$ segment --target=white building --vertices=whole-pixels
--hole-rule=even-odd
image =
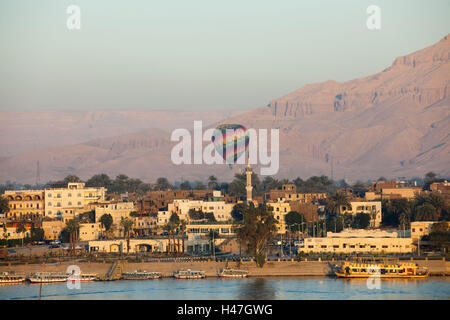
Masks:
[[[364,230],[366,229],[350,230],[347,229],[340,233],[327,232],[327,237],[319,238],[305,238],[303,244],[298,247],[298,252],[303,252],[326,253],[330,252],[335,253],[382,253],[409,253],[413,251],[414,247],[411,238],[399,238],[397,232],[391,232],[376,230]]]
[[[68,183],[68,188],[53,188],[45,189],[44,193],[45,205],[45,216],[50,217],[61,217],[63,213],[78,212],[92,203],[104,201],[106,190],[104,187],[98,188],[87,188],[84,183]]]
[[[201,200],[177,199],[168,205],[168,211],[177,213],[182,220],[190,221],[188,213],[191,209],[205,213],[212,212],[214,216],[217,221],[228,221],[232,219],[231,212],[235,204],[230,203],[226,203],[221,195],[220,191],[213,191],[213,198],[207,201]]]

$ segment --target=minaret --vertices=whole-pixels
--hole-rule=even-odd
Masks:
[[[251,182],[252,176],[252,171],[250,165],[250,160],[249,158],[246,173],[246,183],[247,199],[247,203],[253,202],[252,201],[252,188],[253,190],[252,184],[252,180]]]

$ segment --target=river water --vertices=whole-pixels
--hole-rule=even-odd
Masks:
[[[186,280],[166,279],[135,281],[88,282],[80,283],[80,289],[69,289],[66,283],[48,284],[42,286],[41,299],[57,299],[70,300],[80,299],[84,300],[105,299],[137,299],[162,300],[166,299],[183,300],[196,300],[211,299],[234,300],[293,299],[297,300],[306,299],[321,299],[330,300],[353,299],[367,299],[371,300],[388,299],[431,299],[450,300],[450,278],[433,277],[426,279],[398,279],[380,280],[380,288],[368,289],[367,280],[359,279],[318,278],[306,277],[270,277],[258,278],[252,277],[244,279],[225,279],[215,278],[196,280]],[[34,284],[22,284],[20,285],[6,285],[0,286],[0,299],[37,299],[40,285]],[[375,282],[371,287],[377,287]]]

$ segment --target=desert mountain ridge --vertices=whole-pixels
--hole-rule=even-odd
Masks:
[[[250,128],[276,128],[280,130],[280,168],[277,178],[306,177],[323,174],[338,179],[368,179],[383,176],[390,178],[423,176],[428,170],[450,177],[450,149],[449,145],[450,123],[450,36],[448,35],[436,44],[405,56],[396,58],[392,65],[377,74],[344,82],[329,81],[307,85],[282,97],[273,100],[266,106],[222,120],[216,119],[217,123],[238,123]],[[41,181],[60,179],[69,174],[76,174],[83,178],[87,178],[96,173],[106,173],[112,176],[122,173],[148,181],[164,176],[172,180],[204,180],[213,173],[221,180],[230,180],[237,171],[238,166],[214,165],[173,165],[170,159],[170,152],[175,143],[170,141],[170,133],[154,125],[153,129],[109,137],[105,137],[71,145],[40,149],[0,159],[0,183],[7,180],[34,184],[36,176],[36,161],[40,163]],[[192,129],[192,124],[185,128]]]

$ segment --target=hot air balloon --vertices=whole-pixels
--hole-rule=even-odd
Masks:
[[[213,133],[212,140],[216,150],[230,167],[231,168],[245,151],[248,146],[249,142],[249,137],[247,131],[245,127],[239,124],[223,124],[215,128]]]

